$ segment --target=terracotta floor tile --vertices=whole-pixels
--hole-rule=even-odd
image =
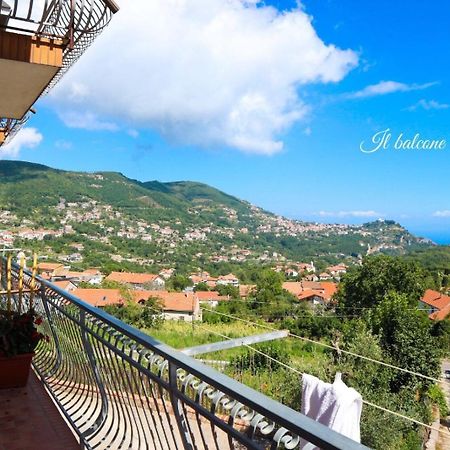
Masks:
[[[35,374],[31,372],[28,384],[25,388],[21,388],[0,390],[0,450],[79,450],[79,445],[72,433]]]

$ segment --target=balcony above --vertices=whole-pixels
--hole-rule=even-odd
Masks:
[[[63,45],[62,41],[35,36],[30,36],[0,31],[0,85],[9,87],[2,94],[0,105],[0,116],[19,120],[25,116],[35,102],[62,67]]]
[[[0,0],[0,83],[2,90],[0,101],[0,146],[12,138],[27,120],[32,107],[39,98],[50,90],[87,49],[98,35],[108,24],[113,14],[118,11],[117,5],[111,0]]]

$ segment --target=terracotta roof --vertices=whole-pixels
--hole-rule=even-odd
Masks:
[[[122,296],[118,289],[83,289],[79,288],[72,291],[72,294],[77,297],[93,306],[99,307],[103,307],[109,305],[120,305],[124,303]]]
[[[450,303],[450,296],[445,295],[439,292],[434,290],[429,289],[425,291],[425,292],[421,300],[422,302],[427,304],[439,310],[446,308]]]
[[[96,275],[101,273],[99,269],[91,268],[84,270],[84,273],[89,274]]]
[[[38,270],[47,271],[52,271],[59,268],[63,267],[63,264],[59,263],[50,263],[42,262],[38,264]]]
[[[167,291],[137,290],[133,292],[135,301],[138,302],[142,300],[146,300],[150,297],[159,298],[162,302],[164,311],[188,312],[192,313],[198,310],[198,298],[192,293],[169,292]]]
[[[119,282],[123,283],[138,284],[152,283],[160,275],[141,273],[117,272],[111,272],[111,274],[106,277],[106,280]]]
[[[51,284],[53,284],[61,289],[65,290],[69,290],[68,289],[71,285],[75,287],[75,285],[69,280],[65,280],[61,281],[55,281]]]
[[[195,294],[199,301],[220,301],[229,300],[229,296],[221,296],[218,292],[214,291],[199,291],[195,293]]]
[[[239,288],[239,293],[241,297],[246,297],[251,294],[251,292],[255,289],[256,285],[240,285]]]
[[[218,280],[237,280],[237,277],[233,274],[231,273],[223,276],[219,276]]]
[[[296,295],[299,300],[303,300],[310,297],[314,296],[318,296],[323,298],[324,300],[329,301],[337,290],[337,285],[332,282],[321,282],[303,281],[301,282],[287,282],[283,283],[283,288],[288,291],[294,295]]]
[[[450,304],[448,305],[439,311],[437,311],[429,315],[429,318],[435,320],[443,320],[450,316]]]
[[[347,270],[347,266],[344,264],[337,264],[339,265],[330,266],[326,269],[331,272],[332,271],[342,271]]]
[[[58,277],[63,277],[69,279],[74,278],[78,278],[82,277],[87,274],[83,272],[72,271],[68,270],[63,270],[65,271],[61,271],[58,275]]]
[[[300,294],[303,290],[301,282],[284,282],[282,285],[283,289],[287,290],[289,292],[294,295],[296,295]]]

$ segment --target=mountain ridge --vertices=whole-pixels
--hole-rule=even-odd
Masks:
[[[204,183],[186,180],[169,182],[133,180],[118,172],[105,171],[89,172],[78,172],[55,169],[44,165],[20,161],[0,161],[0,222],[18,234],[23,227],[63,230],[63,236],[46,238],[52,248],[60,247],[60,252],[69,252],[68,241],[80,240],[90,248],[95,241],[102,261],[115,257],[147,263],[166,265],[182,261],[200,265],[208,263],[234,263],[253,262],[269,264],[322,258],[327,261],[356,261],[365,254],[379,252],[399,254],[429,246],[428,242],[411,234],[395,221],[376,221],[361,225],[323,224],[290,219],[276,215]]]

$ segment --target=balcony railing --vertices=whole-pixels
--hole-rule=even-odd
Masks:
[[[301,449],[307,441],[323,449],[360,450],[367,448],[293,410],[175,350],[98,309],[87,304],[39,277],[34,282],[30,273],[25,271],[23,293],[13,294],[16,301],[22,295],[22,300],[31,302],[44,320],[42,326],[50,341],[42,341],[37,349],[33,364],[36,371],[85,448],[94,449],[200,449]],[[13,292],[17,292],[19,269],[15,264],[12,270]],[[3,282],[7,279],[3,263]]]
[[[87,49],[95,39],[109,23],[113,15],[119,9],[114,0],[0,0],[0,31],[4,31],[41,38],[56,40],[64,45],[62,57],[62,66],[48,84],[41,95],[48,93],[67,71]],[[23,117],[7,121],[8,117],[0,120],[0,129],[6,136],[5,142],[9,141],[30,116],[27,112]],[[3,142],[0,138],[0,146]]]

